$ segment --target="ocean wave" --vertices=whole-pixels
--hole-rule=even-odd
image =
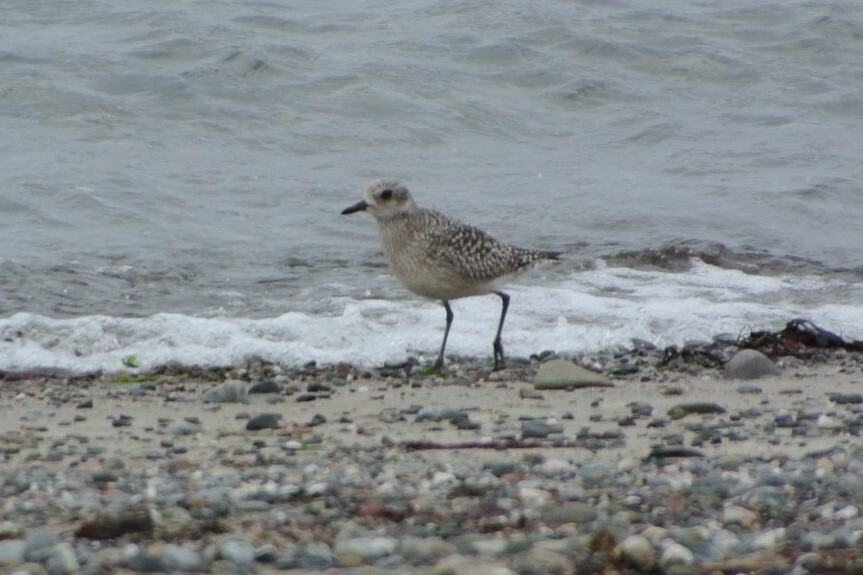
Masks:
[[[252,358],[292,365],[313,361],[328,363],[345,361],[361,365],[375,365],[414,356],[422,360],[433,360],[444,325],[444,311],[434,301],[329,298],[323,314],[292,312],[266,318],[200,317],[166,312],[138,318],[97,315],[58,319],[31,313],[17,313],[0,320],[0,370],[22,372],[51,369],[77,373],[146,370],[172,363],[193,366],[215,367],[240,365]],[[709,338],[720,333],[744,333],[754,329],[776,328],[792,317],[804,317],[851,339],[863,339],[863,285],[815,276],[764,276],[713,266],[694,258],[687,270],[673,272],[598,265],[593,269],[577,272],[552,286],[513,286],[511,306],[503,338],[508,354],[523,357],[547,349],[570,355],[629,345],[631,338],[640,338],[662,346]],[[455,318],[447,350],[456,355],[491,357],[491,345],[499,313],[498,298],[476,297],[452,302]],[[837,293],[832,303],[824,303],[823,292]]]

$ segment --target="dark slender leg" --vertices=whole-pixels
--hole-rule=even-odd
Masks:
[[[501,335],[504,324],[507,311],[509,306],[510,296],[502,291],[496,292],[496,294],[502,298],[502,310],[496,336],[493,343],[494,355],[494,365],[493,370],[503,369],[505,365],[504,351],[501,339]]]
[[[444,300],[443,302],[446,312],[446,325],[442,343],[438,357],[434,365],[435,370],[443,367],[444,361],[444,354],[448,336],[454,315],[448,301]]]

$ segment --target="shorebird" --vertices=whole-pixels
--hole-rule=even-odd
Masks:
[[[501,336],[511,296],[501,290],[504,284],[540,263],[557,260],[561,253],[520,248],[500,242],[480,229],[463,223],[435,211],[417,206],[406,186],[391,180],[377,180],[369,185],[362,200],[342,211],[342,216],[366,210],[377,220],[384,256],[394,274],[407,289],[421,296],[442,301],[446,312],[446,325],[440,350],[434,368],[443,367],[446,343],[454,316],[449,301],[455,299],[494,293],[502,299],[502,309],[493,345],[494,359],[494,370],[503,369],[505,361]]]

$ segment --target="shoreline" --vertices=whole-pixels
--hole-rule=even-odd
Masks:
[[[283,368],[259,363],[229,370],[155,374],[137,378],[19,378],[0,381],[0,439],[5,459],[0,479],[4,500],[0,565],[62,564],[93,573],[96,565],[111,565],[111,572],[142,572],[146,563],[163,571],[214,572],[453,573],[601,572],[600,565],[625,573],[806,570],[829,565],[836,573],[859,572],[863,529],[863,451],[860,440],[863,406],[856,401],[863,390],[863,354],[839,349],[783,360],[784,375],[748,381],[723,379],[720,369],[699,367],[690,362],[663,364],[660,350],[587,358],[586,365],[603,365],[614,386],[553,390],[535,388],[536,363],[515,363],[503,372],[489,373],[483,360],[452,363],[444,376],[398,366],[367,370],[345,364]],[[21,554],[3,553],[17,541]]]

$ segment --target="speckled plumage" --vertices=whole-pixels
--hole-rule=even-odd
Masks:
[[[463,297],[496,293],[502,298],[504,305],[495,342],[495,368],[503,365],[503,354],[500,335],[509,299],[508,295],[500,291],[505,283],[539,263],[557,260],[558,253],[520,248],[497,241],[485,232],[435,211],[418,207],[406,187],[394,181],[378,180],[369,185],[363,201],[341,212],[347,214],[365,210],[370,212],[378,222],[384,256],[396,276],[408,289],[422,296],[443,301],[447,311],[447,328],[437,364],[441,366],[452,313],[447,301]]]

